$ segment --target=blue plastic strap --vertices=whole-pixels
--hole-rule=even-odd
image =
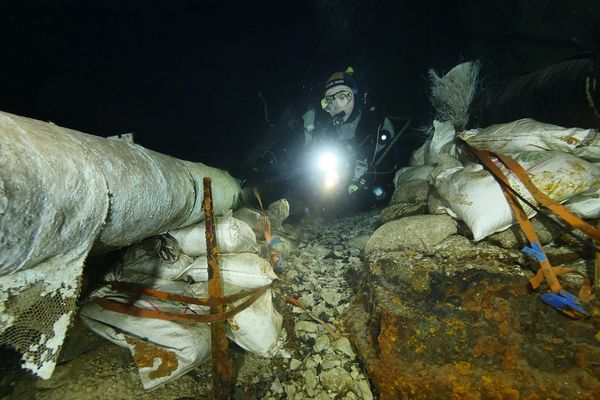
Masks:
[[[539,261],[543,261],[547,259],[545,254],[541,246],[538,242],[533,242],[532,244],[531,242],[531,247],[525,246],[521,251],[534,257]]]

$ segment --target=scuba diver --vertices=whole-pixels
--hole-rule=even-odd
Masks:
[[[317,208],[329,210],[336,214],[365,210],[386,203],[394,190],[393,179],[398,159],[396,146],[399,135],[390,119],[374,106],[368,103],[366,91],[362,91],[353,75],[353,69],[349,66],[345,71],[336,72],[327,79],[319,111],[310,106],[295,129],[298,133],[279,140],[268,149],[256,163],[251,177],[244,186],[257,186],[267,203],[285,197],[290,203],[290,215],[296,214]]]

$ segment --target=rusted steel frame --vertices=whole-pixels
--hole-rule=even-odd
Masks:
[[[228,351],[228,341],[225,332],[225,326],[226,322],[211,323],[211,343],[212,381],[213,385],[212,394],[214,400],[231,398],[232,394],[234,370],[232,361],[229,356]],[[204,195],[203,198],[203,205],[206,229],[205,233],[207,248],[208,272],[208,290],[209,298],[215,298],[219,299],[224,296],[218,259],[219,250],[217,244],[212,200],[211,177],[204,177],[203,182]],[[219,314],[223,312],[223,305],[215,305],[210,307],[211,314]]]

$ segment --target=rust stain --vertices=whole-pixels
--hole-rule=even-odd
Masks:
[[[445,330],[445,333],[449,335],[456,336],[466,337],[465,327],[465,323],[463,321],[453,318],[451,318],[446,320],[447,326]]]
[[[484,356],[488,357],[492,357],[497,354],[504,350],[502,345],[493,337],[480,337],[477,341],[473,349],[473,356],[476,357]]]
[[[454,365],[455,369],[459,372],[464,376],[468,376],[473,375],[473,372],[471,363],[464,361],[458,361],[460,362],[455,362]]]
[[[581,143],[582,142],[578,139],[572,136],[562,136],[558,138],[569,145],[580,145]]]
[[[178,367],[178,361],[176,356],[174,353],[142,341],[134,339],[129,337],[125,337],[128,344],[134,346],[133,353],[133,358],[138,368],[153,368],[155,358],[162,361],[155,371],[150,372],[149,375],[150,379],[155,379],[170,376]]]

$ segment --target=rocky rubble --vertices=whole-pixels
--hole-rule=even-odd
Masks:
[[[376,211],[336,220],[319,220],[301,226],[299,240],[279,271],[278,292],[292,295],[303,303],[312,315],[326,322],[341,335],[337,339],[301,309],[276,296],[274,302],[284,318],[283,333],[271,359],[254,356],[232,345],[231,353],[237,368],[235,399],[448,399],[537,399],[546,398],[595,399],[600,391],[600,322],[597,314],[582,322],[568,319],[540,301],[527,286],[533,264],[527,256],[510,245],[511,239],[472,242],[461,224],[445,215],[414,215],[412,204],[421,204],[429,195],[423,185],[416,185],[411,190],[394,194],[396,209],[410,210],[408,215],[388,213],[390,222],[381,218],[386,212]],[[1,367],[0,398],[4,400],[23,399],[68,400],[73,399],[208,399],[211,385],[210,367],[206,364],[152,392],[144,392],[128,352],[96,337],[77,324],[70,332],[61,363],[51,380],[38,380],[6,364]],[[571,242],[556,237],[546,249],[551,260],[567,262],[583,271],[592,265]],[[560,278],[573,293],[580,281],[576,278]]]
[[[278,291],[289,294],[299,299],[313,315],[330,324],[341,336],[336,340],[323,327],[299,308],[286,303],[280,295],[274,299],[277,307],[284,317],[283,333],[272,358],[263,358],[249,354],[231,344],[231,353],[237,368],[235,399],[375,399],[370,381],[344,329],[341,316],[353,300],[354,294],[345,277],[355,275],[363,268],[362,253],[368,239],[374,229],[379,213],[372,212],[336,221],[319,220],[301,227],[301,237],[294,252],[285,261],[279,275]],[[21,371],[16,370],[17,361],[3,366],[0,384],[0,399],[23,399],[67,400],[74,399],[144,399],[163,400],[205,398],[210,394],[211,381],[209,365],[203,365],[177,380],[150,392],[144,392],[137,371],[128,352],[92,334],[77,322],[69,334],[68,342],[64,348],[62,362],[51,379],[47,381],[38,380]]]

